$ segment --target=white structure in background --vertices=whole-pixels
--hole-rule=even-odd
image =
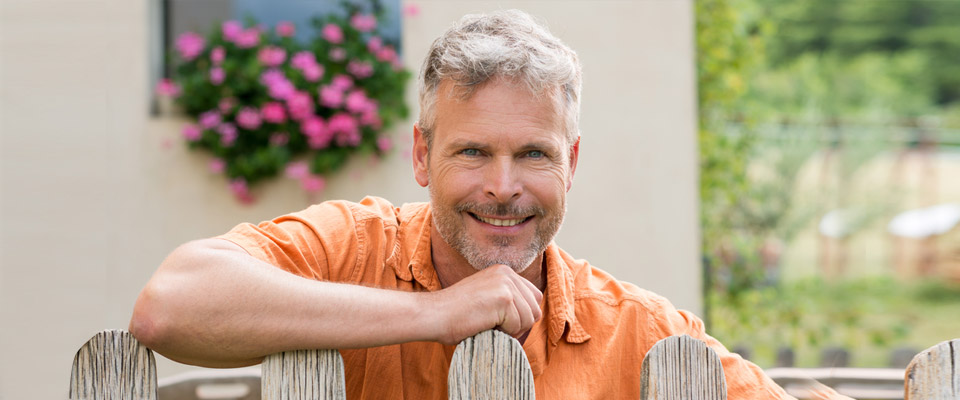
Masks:
[[[944,234],[956,228],[960,222],[960,203],[949,203],[906,211],[895,216],[888,225],[888,232],[899,237],[918,239]]]

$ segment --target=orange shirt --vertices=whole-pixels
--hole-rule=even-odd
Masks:
[[[717,341],[705,333],[702,322],[690,312],[675,309],[665,298],[617,279],[584,261],[575,259],[552,243],[544,252],[547,278],[542,319],[534,324],[523,346],[533,371],[537,399],[637,399],[640,395],[640,374],[643,357],[658,340],[672,335],[687,334],[704,341],[720,355],[726,377],[729,400],[790,398],[755,365],[728,351]],[[410,204],[397,208],[381,198],[367,197],[359,203],[331,201],[257,225],[241,224],[220,237],[238,244],[253,256],[305,278],[350,283],[406,291],[435,291],[441,289],[431,258],[431,220],[429,204]],[[341,350],[345,366],[347,399],[447,399],[447,374],[454,347],[431,342],[413,342],[365,349]]]

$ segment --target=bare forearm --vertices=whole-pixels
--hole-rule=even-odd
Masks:
[[[130,329],[140,339],[153,349],[177,361],[208,366],[238,366],[258,363],[266,354],[295,349],[368,347],[421,340],[435,340],[435,323],[424,310],[431,294],[393,291],[359,286],[307,280],[293,275],[250,257],[237,246],[225,241],[212,239],[188,244],[174,252],[160,267],[138,299]]]

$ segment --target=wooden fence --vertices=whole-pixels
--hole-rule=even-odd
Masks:
[[[125,331],[107,330],[97,334],[81,347],[75,357],[71,374],[69,399],[159,399],[155,362],[152,352]],[[454,353],[448,375],[448,392],[450,400],[523,400],[535,398],[533,376],[524,352],[519,342],[505,334],[493,330],[480,333],[459,343]],[[685,335],[669,337],[658,342],[647,354],[642,365],[641,400],[726,400],[726,387],[721,363],[715,352],[698,340]],[[233,397],[240,399],[310,399],[345,400],[344,368],[342,360],[337,350],[301,350],[275,354],[267,357],[262,364],[259,393],[242,393]],[[904,397],[908,400],[935,400],[960,399],[960,338],[939,344],[917,355],[906,369]],[[189,380],[170,387],[164,399],[173,398],[181,393],[194,396],[199,389],[197,380]],[[253,383],[257,377],[235,374],[220,383]]]

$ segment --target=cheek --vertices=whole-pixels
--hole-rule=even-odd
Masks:
[[[566,189],[566,172],[564,168],[560,167],[553,167],[535,171],[529,175],[527,185],[528,189],[544,202],[550,202],[557,201],[565,197]]]

